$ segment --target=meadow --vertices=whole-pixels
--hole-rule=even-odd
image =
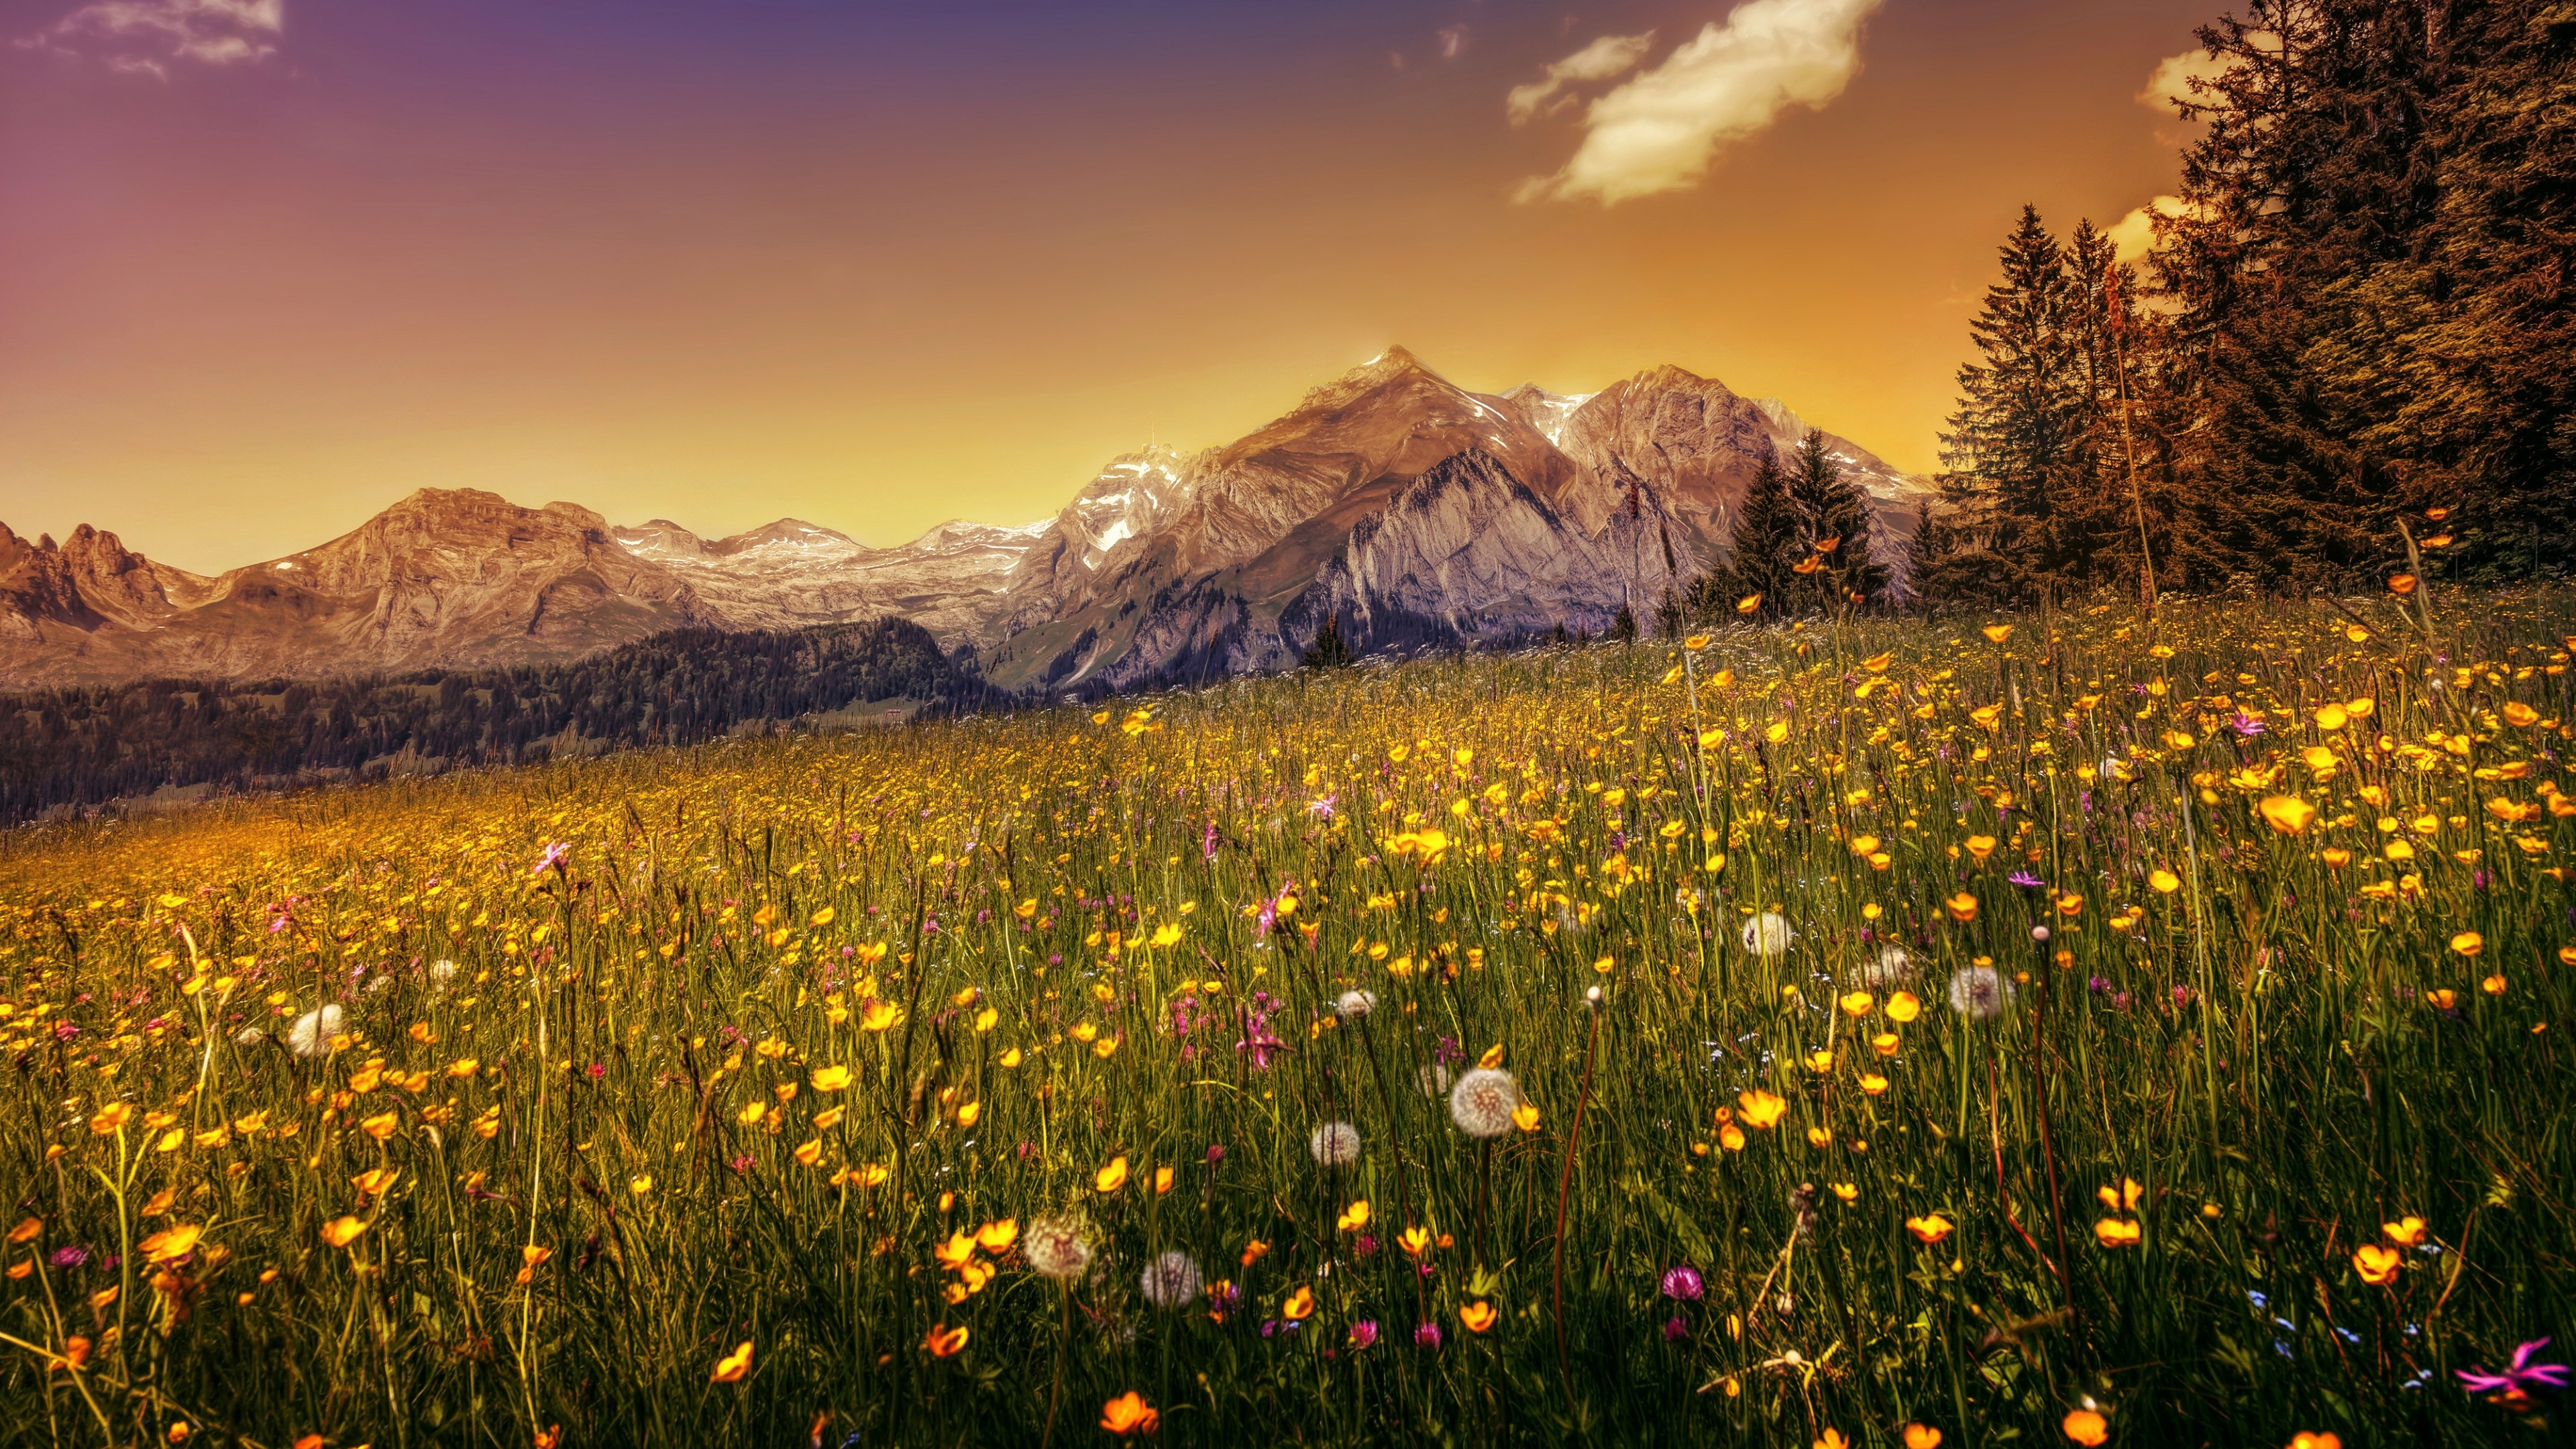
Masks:
[[[0,842],[0,1445],[1077,1445],[1154,1433],[1182,1444],[2353,1445],[2542,1442],[2566,1431],[2555,1365],[2576,1342],[2570,1035],[2576,992],[2576,796],[2565,791],[2575,597],[2538,591],[2465,600],[2176,605],[1961,620],[1870,619],[1293,675],[1090,706],[724,744],[224,803],[171,819],[16,830]]]

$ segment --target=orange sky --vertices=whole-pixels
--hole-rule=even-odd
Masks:
[[[1801,104],[1720,150],[1701,181],[1629,200],[1514,200],[1517,187],[1562,168],[1586,136],[1581,108],[1514,127],[1504,97],[1598,37],[1653,34],[1632,74],[1653,70],[1729,6],[1658,3],[982,4],[886,21],[813,0],[737,5],[335,7],[281,0],[217,58],[210,33],[127,35],[78,24],[79,0],[0,0],[0,520],[31,536],[90,520],[158,559],[209,572],[321,542],[418,485],[489,487],[526,503],[571,498],[623,522],[665,515],[712,536],[792,514],[888,544],[953,515],[1016,523],[1050,514],[1111,454],[1151,439],[1191,446],[1229,440],[1394,341],[1467,386],[1586,390],[1663,361],[1773,396],[1905,466],[1926,470],[1994,248],[2024,199],[2059,223],[2113,220],[2173,185],[2172,125],[2136,98],[2161,59],[2187,48],[2205,4],[1890,0],[1861,23],[1857,73],[1818,110]],[[151,0],[196,27],[198,0]]]

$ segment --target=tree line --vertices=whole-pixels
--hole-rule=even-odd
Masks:
[[[2197,32],[2211,65],[2177,109],[2201,130],[2183,156],[2177,203],[2160,208],[2147,254],[2124,263],[2107,233],[2085,220],[2061,239],[2027,206],[2001,247],[2002,273],[1972,324],[1977,358],[1959,371],[1960,401],[1942,438],[1945,473],[1906,563],[1914,592],[1930,605],[2011,605],[2049,592],[2253,589],[2306,592],[2409,567],[2406,545],[2462,582],[2564,575],[2576,557],[2576,277],[2576,12],[2559,0],[2258,0]]]
[[[376,772],[520,762],[613,746],[702,743],[748,722],[786,720],[899,697],[946,710],[983,701],[984,686],[958,669],[920,625],[892,618],[866,623],[745,634],[704,628],[677,629],[569,662],[486,671],[430,671],[393,677],[256,681],[162,679],[128,686],[69,687],[0,697],[0,821],[27,820],[59,807],[92,806],[174,785],[267,788]]]

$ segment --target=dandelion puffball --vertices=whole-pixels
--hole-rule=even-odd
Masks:
[[[342,1033],[344,1016],[342,1009],[336,1004],[326,1004],[299,1017],[292,1025],[288,1038],[290,1047],[297,1056],[307,1058],[323,1055],[330,1050],[330,1039]]]
[[[1784,916],[1776,912],[1765,912],[1746,922],[1741,935],[1744,948],[1766,961],[1783,955],[1797,937]]]
[[[2012,998],[2012,986],[1991,966],[1973,966],[1956,972],[1950,982],[1947,995],[1950,1006],[1956,1013],[1978,1020],[1988,1020],[2000,1015]]]
[[[454,960],[442,959],[431,964],[428,974],[433,984],[443,986],[450,982],[459,970]]]
[[[1353,990],[1341,993],[1336,1004],[1336,1012],[1342,1019],[1351,1020],[1368,1015],[1377,1006],[1377,998],[1374,993],[1364,990]]]
[[[1198,1297],[1202,1286],[1202,1273],[1195,1263],[1186,1253],[1176,1250],[1162,1253],[1144,1270],[1140,1282],[1140,1289],[1144,1298],[1157,1308],[1174,1309],[1186,1306]]]
[[[1902,946],[1890,945],[1881,949],[1863,969],[1863,984],[1874,989],[1883,989],[1903,981],[1910,975],[1911,963],[1909,955]]]
[[[1513,1113],[1522,1103],[1514,1077],[1497,1068],[1476,1068],[1459,1077],[1449,1097],[1450,1113],[1459,1130],[1472,1137],[1487,1139],[1501,1136],[1514,1129]]]
[[[1034,1218],[1021,1237],[1021,1250],[1032,1268],[1044,1276],[1060,1280],[1069,1280],[1079,1277],[1092,1263],[1093,1251],[1085,1236],[1084,1224],[1079,1217],[1069,1216]]]
[[[1355,1161],[1360,1154],[1361,1137],[1356,1127],[1347,1122],[1335,1121],[1318,1126],[1310,1137],[1310,1151],[1317,1162],[1328,1167],[1340,1167]]]

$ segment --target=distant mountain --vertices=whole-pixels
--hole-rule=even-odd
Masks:
[[[1396,348],[1307,395],[1295,410],[1229,446],[1195,455],[1130,455],[1089,486],[1015,570],[982,640],[982,666],[995,686],[1024,691],[1141,685],[1284,667],[1297,659],[1329,616],[1356,649],[1515,639],[1558,627],[1600,632],[1627,601],[1643,613],[1723,556],[1734,510],[1764,448],[1794,449],[1806,427],[1780,403],[1742,399],[1720,384],[1674,368],[1655,368],[1594,394],[1563,397],[1526,385],[1495,396],[1461,389]],[[1850,441],[1828,435],[1828,445],[1880,504],[1871,542],[1885,556],[1910,533],[1924,486]],[[1090,521],[1113,499],[1122,510],[1118,527],[1102,530]]]
[[[1356,650],[1511,639],[1561,626],[1598,632],[1630,601],[1643,613],[1723,556],[1734,510],[1764,448],[1793,449],[1806,427],[1780,402],[1748,399],[1678,368],[1656,367],[1591,394],[1559,395],[1526,384],[1492,396],[1459,388],[1398,347],[1307,394],[1293,410],[1234,443],[1190,454],[1158,446],[1116,457],[1052,519],[1017,528],[951,521],[900,547],[877,548],[797,518],[712,541],[664,518],[621,527],[574,503],[525,508],[483,491],[422,489],[336,541],[209,579],[151,562],[84,524],[67,542],[26,542],[0,525],[0,682],[24,686],[158,677],[239,678],[512,666],[562,660],[673,628],[785,629],[899,616],[974,659],[993,686],[1023,692],[1126,687],[1281,667],[1295,660],[1330,616]],[[1886,559],[1910,532],[1924,485],[1846,439],[1827,441],[1877,503],[1870,543]]]

